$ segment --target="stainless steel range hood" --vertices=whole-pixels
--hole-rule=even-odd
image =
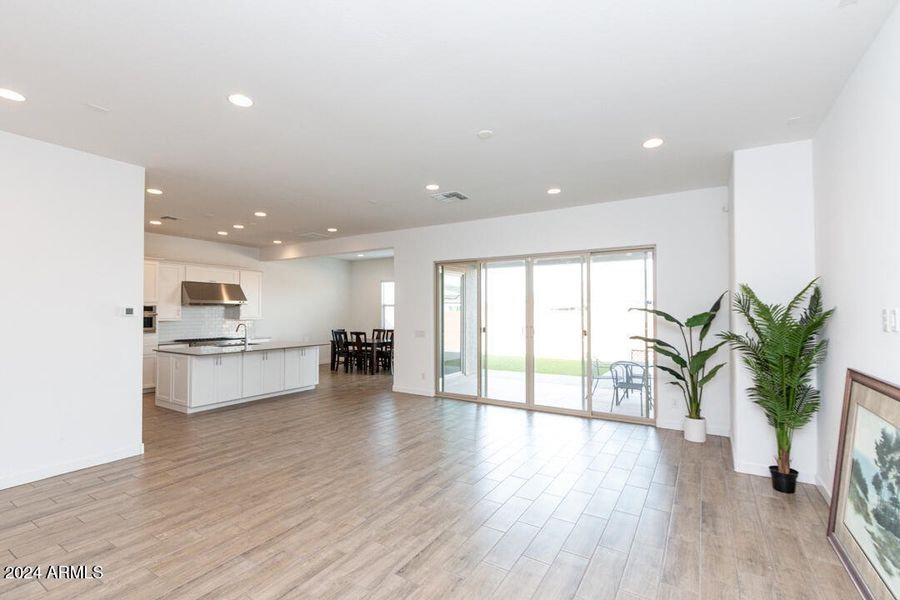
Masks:
[[[182,305],[238,305],[247,303],[247,297],[239,285],[235,284],[189,281],[183,281],[182,286]]]

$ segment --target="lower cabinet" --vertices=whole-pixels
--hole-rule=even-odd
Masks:
[[[318,384],[318,347],[306,347],[231,353],[209,356],[196,356],[162,353],[157,357],[156,398],[158,404],[186,412],[214,405],[312,387]]]
[[[306,347],[302,348],[291,348],[284,350],[284,389],[293,389],[314,386],[319,383],[318,347]]]
[[[194,407],[231,401],[243,397],[242,388],[242,355],[238,353],[204,357],[187,357],[191,360],[190,371],[190,406]]]
[[[284,382],[284,350],[273,350],[269,351],[260,351],[243,353],[243,368],[244,372],[243,383],[243,396],[248,397],[274,393],[285,389]]]
[[[156,386],[156,364],[157,358],[155,354],[146,354],[143,356],[142,383],[142,388],[144,392],[151,390]]]

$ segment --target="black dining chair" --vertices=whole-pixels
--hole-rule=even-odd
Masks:
[[[368,342],[367,333],[363,331],[351,331],[350,336],[352,341],[350,342],[351,350],[356,361],[357,366],[360,371],[367,371],[370,365],[371,348]]]
[[[381,368],[386,368],[387,364],[386,355],[387,348],[386,343],[387,329],[372,329],[372,338],[374,361],[373,368],[376,373]]]
[[[385,334],[384,345],[385,349],[383,355],[386,362],[385,368],[393,374],[394,341],[394,329],[386,329]]]
[[[334,369],[336,372],[343,361],[345,373],[351,369],[355,361],[356,357],[345,330],[335,330],[332,332],[334,345]]]

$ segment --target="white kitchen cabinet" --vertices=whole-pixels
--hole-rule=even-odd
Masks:
[[[185,266],[180,264],[163,262],[158,264],[157,291],[157,299],[156,303],[158,316],[158,321],[176,321],[181,319],[182,309],[181,289],[184,278]]]
[[[284,350],[273,350],[271,351],[264,351],[263,370],[262,382],[263,394],[268,394],[284,390]]]
[[[219,267],[204,265],[185,265],[184,281],[194,281],[220,283],[240,284],[240,271],[236,269],[230,269],[223,267]]]
[[[319,381],[318,347],[313,346],[300,348],[289,348],[284,350],[284,390],[302,388],[318,385]]]
[[[288,345],[267,350],[231,351],[208,355],[176,354],[176,345],[161,345],[157,358],[156,405],[186,413],[208,410],[232,404],[311,389],[318,385],[318,348],[314,346],[297,347]]]
[[[242,396],[242,356],[238,353],[220,355],[216,375],[216,391],[215,402],[225,402],[241,398]]]
[[[158,298],[158,269],[159,263],[155,261],[150,261],[144,260],[144,267],[143,301],[145,305],[156,305]]]
[[[156,385],[156,366],[157,358],[155,354],[145,354],[143,357],[142,384],[142,388],[144,392],[152,390]]]
[[[161,354],[157,357],[156,370],[157,368],[155,394],[157,402],[172,403],[173,381],[174,370],[173,369],[173,363],[175,356],[170,354]]]
[[[244,371],[243,388],[243,397],[249,397],[278,392],[284,389],[284,350],[271,350],[269,351],[256,351],[243,353],[243,367]]]
[[[231,401],[242,397],[242,373],[241,354],[236,353],[205,357],[187,357],[190,361],[190,406],[194,407]]]
[[[190,396],[189,401],[184,403],[192,406],[201,406],[216,403],[216,373],[218,366],[219,356],[212,357],[197,357],[189,358],[190,363],[188,376]]]
[[[177,355],[173,357],[172,365],[173,369],[172,384],[172,402],[180,405],[187,406],[190,404],[192,389],[191,390],[192,364],[190,357]]]
[[[239,274],[240,285],[247,298],[247,303],[240,306],[240,317],[244,320],[249,320],[262,319],[262,272],[256,271],[248,271],[242,270]]]
[[[243,354],[243,372],[242,393],[245,398],[262,394],[262,368],[263,356],[262,352],[249,352]]]

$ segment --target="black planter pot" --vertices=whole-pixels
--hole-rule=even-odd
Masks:
[[[773,489],[780,492],[790,494],[795,493],[798,471],[791,469],[789,474],[783,474],[778,471],[778,468],[775,464],[769,467],[771,476]]]

